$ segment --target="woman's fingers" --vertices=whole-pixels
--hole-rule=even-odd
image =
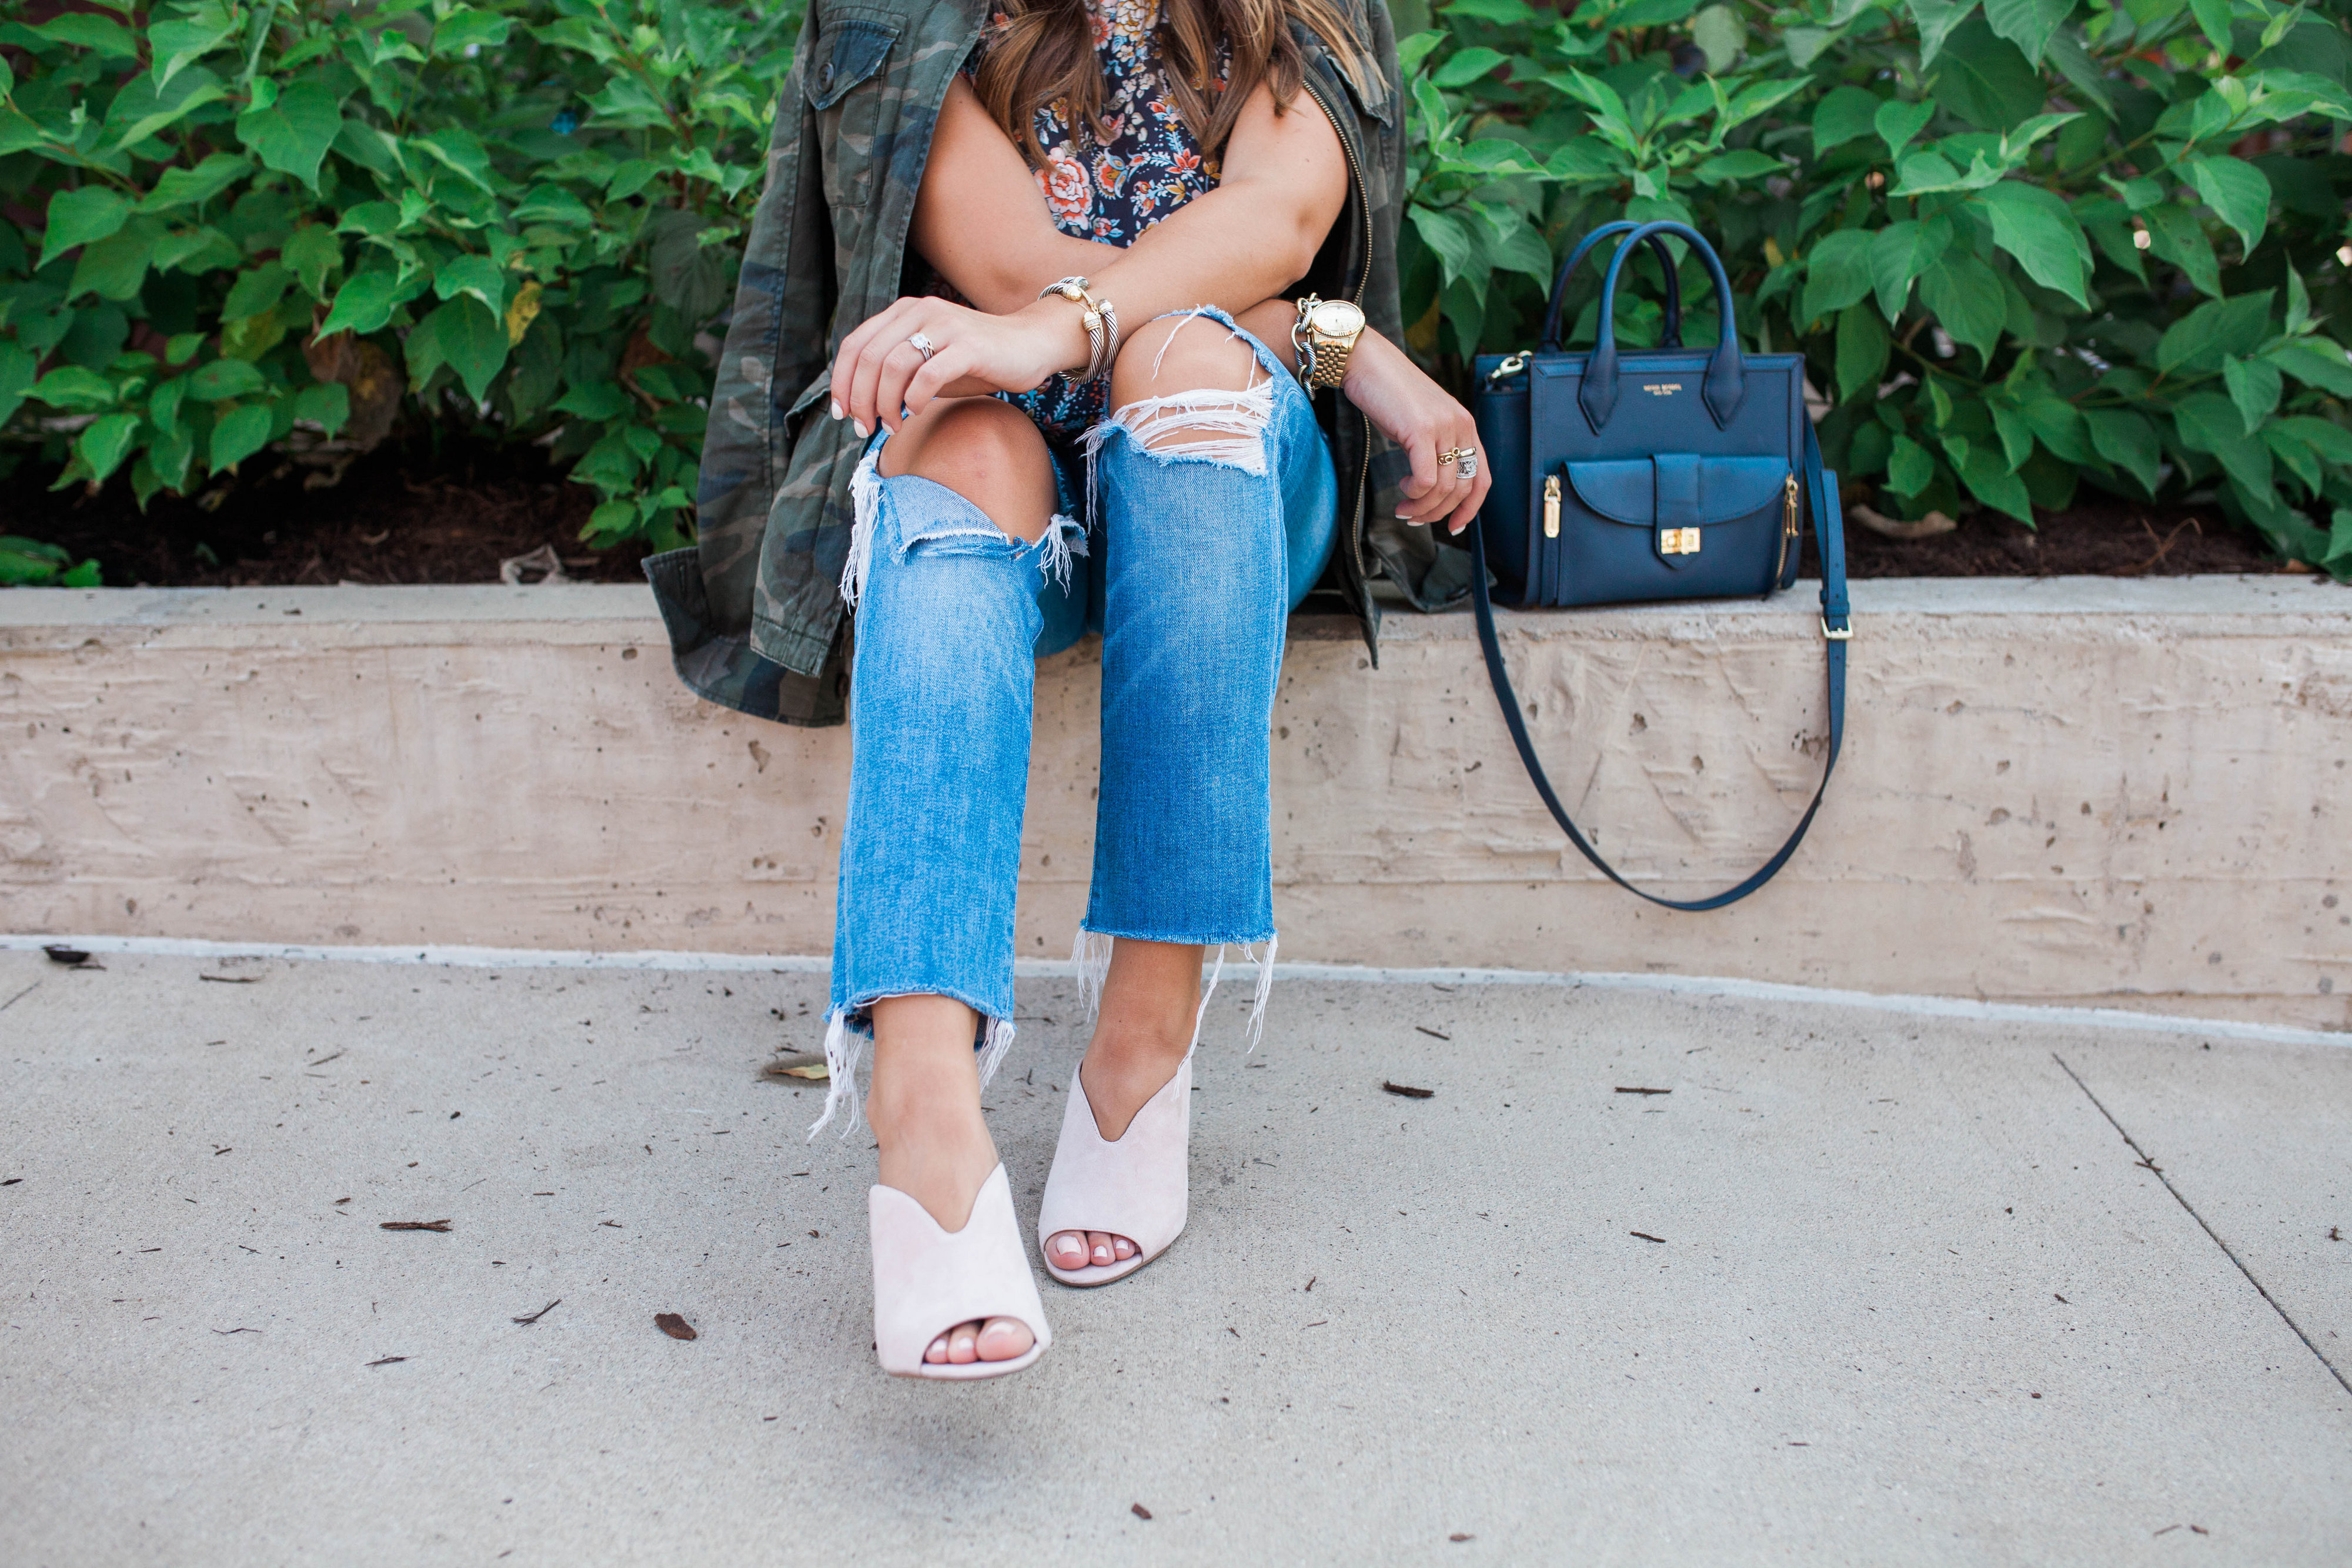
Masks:
[[[896,434],[904,413],[910,411],[908,384],[924,366],[923,355],[911,343],[903,339],[896,343],[874,345],[880,356],[880,370],[874,396],[876,418],[882,425]]]
[[[1474,521],[1483,504],[1491,486],[1491,480],[1482,455],[1477,475],[1472,482],[1469,495],[1447,519],[1450,534],[1458,535]]]
[[[1424,520],[1419,514],[1441,482],[1435,461],[1436,449],[1433,431],[1424,428],[1410,434],[1401,444],[1405,449],[1412,471],[1400,486],[1407,503],[1398,508],[1397,515],[1400,519],[1417,522]]]
[[[970,395],[970,392],[950,391],[971,373],[975,356],[966,344],[952,344],[940,349],[926,362],[920,363],[903,393],[907,409],[913,414],[920,414],[933,400],[944,395]],[[992,389],[982,385],[975,390],[984,392]]]
[[[831,395],[836,417],[856,417],[870,430],[870,407],[861,413],[856,402],[858,371],[866,361],[866,351],[915,301],[901,298],[846,335],[835,354],[832,376]]]

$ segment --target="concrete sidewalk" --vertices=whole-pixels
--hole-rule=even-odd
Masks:
[[[1162,1262],[1112,1290],[1045,1290],[1057,1343],[1031,1373],[964,1389],[890,1381],[872,1364],[864,1207],[870,1140],[804,1142],[821,1092],[757,1076],[776,1044],[815,1042],[818,976],[466,968],[104,956],[91,971],[5,951],[0,970],[0,1560],[12,1564],[927,1562],[2344,1563],[2352,1552],[2351,1260],[2352,1049],[1638,991],[1284,981],[1258,1055],[1239,1054],[1246,983],[1219,992],[1198,1063],[1192,1228]],[[1033,1214],[1082,1035],[1074,983],[1024,980],[1021,1040],[988,1100],[1024,1220]],[[669,1311],[699,1331],[684,1343],[653,1326]],[[390,1232],[383,1222],[446,1219],[447,1233]]]

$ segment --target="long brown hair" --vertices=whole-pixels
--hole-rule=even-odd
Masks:
[[[1362,87],[1361,43],[1339,0],[1159,0],[1155,27],[1174,105],[1207,157],[1220,156],[1244,103],[1262,81],[1269,85],[1278,113],[1286,109],[1302,88],[1306,62],[1288,24],[1297,21],[1326,43],[1348,77]],[[1001,0],[975,78],[976,92],[992,116],[1040,165],[1046,160],[1034,128],[1038,110],[1052,104],[1075,131],[1082,128],[1101,141],[1111,140],[1101,117],[1102,81],[1085,0]],[[1223,90],[1215,85],[1221,43],[1230,52]]]

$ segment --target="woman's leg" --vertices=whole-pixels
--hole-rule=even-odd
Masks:
[[[1105,593],[1103,758],[1095,878],[1086,930],[1111,941],[1099,1015],[1079,1076],[1102,1138],[1114,1141],[1180,1067],[1197,1033],[1205,946],[1272,941],[1267,736],[1296,568],[1310,583],[1329,547],[1329,461],[1299,391],[1215,318],[1178,316],[1147,323],[1123,349],[1111,378],[1114,415],[1097,451]],[[1132,1239],[1103,1232],[1062,1231],[1047,1239],[1048,1260],[1066,1269],[1124,1261],[1138,1250]],[[1244,320],[1268,341],[1283,340],[1294,309],[1276,300]]]
[[[937,403],[885,443],[861,503],[862,563],[853,684],[853,772],[841,873],[833,1003],[840,1030],[870,1024],[875,1055],[867,1117],[879,1146],[879,1182],[913,1197],[945,1230],[961,1231],[997,1155],[981,1112],[981,1043],[1010,1040],[1013,899],[1027,767],[1038,576],[1069,540],[1038,541],[1075,525],[1055,518],[1054,475],[1044,442],[1025,414],[991,399]],[[1029,1328],[1000,1317],[942,1333],[926,1361],[1010,1360],[1031,1348]],[[836,1093],[855,1096],[855,1062],[836,1062]]]

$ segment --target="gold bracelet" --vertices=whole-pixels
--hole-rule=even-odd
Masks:
[[[1090,351],[1085,372],[1076,378],[1077,384],[1087,384],[1108,374],[1117,352],[1118,332],[1114,307],[1107,300],[1098,301],[1091,295],[1089,280],[1075,275],[1056,281],[1040,291],[1038,298],[1055,294],[1081,306]]]

